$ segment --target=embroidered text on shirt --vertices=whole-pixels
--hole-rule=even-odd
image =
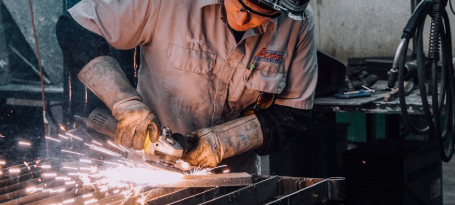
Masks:
[[[195,38],[193,39],[189,37],[186,37],[186,41],[190,43],[192,43],[201,44],[205,42],[206,41]]]
[[[266,48],[262,48],[260,51],[254,58],[255,61],[265,61],[271,63],[275,63],[279,64],[283,62],[284,60],[284,52],[279,52],[270,50],[266,50]]]

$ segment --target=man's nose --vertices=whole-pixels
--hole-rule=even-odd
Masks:
[[[239,25],[243,25],[247,24],[250,20],[251,19],[248,13],[246,12],[238,12],[237,15],[237,22]]]

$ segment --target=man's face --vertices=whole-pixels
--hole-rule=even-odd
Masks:
[[[240,0],[224,0],[224,4],[226,11],[227,19],[230,27],[235,30],[238,31],[245,31],[251,28],[253,28],[261,25],[266,23],[266,22],[270,20],[270,18],[269,17],[265,17],[255,14],[249,13],[245,11],[241,11],[242,5],[238,1]]]

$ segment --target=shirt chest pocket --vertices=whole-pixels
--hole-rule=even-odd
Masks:
[[[243,79],[245,83],[245,86],[249,89],[271,93],[280,94],[286,86],[286,77],[287,73],[284,68],[284,63],[272,63],[264,61],[259,61],[253,70],[247,69],[244,74]]]
[[[208,106],[209,97],[208,95],[212,70],[215,64],[216,55],[207,52],[185,48],[175,45],[169,44],[167,54],[169,60],[166,66],[166,71],[164,81],[164,88],[169,102],[176,104],[194,111]]]
[[[273,63],[265,61],[260,61],[256,63],[253,69],[242,68],[244,72],[237,72],[235,77],[239,82],[231,95],[230,93],[229,101],[237,101],[244,102],[241,104],[246,104],[248,105],[255,101],[257,97],[259,92],[263,92],[279,94],[282,92],[286,85],[287,70],[286,69],[283,62],[277,63]]]

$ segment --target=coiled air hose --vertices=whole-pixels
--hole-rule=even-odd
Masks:
[[[444,162],[450,161],[453,155],[454,148],[455,120],[455,84],[454,69],[452,59],[452,44],[449,18],[445,9],[448,0],[423,0],[417,7],[412,15],[403,31],[403,35],[395,55],[393,66],[390,72],[388,86],[392,89],[396,81],[398,80],[400,106],[404,123],[409,132],[420,135],[425,134],[430,134],[430,140],[433,140],[437,146],[439,155]],[[415,48],[417,63],[417,77],[423,108],[428,125],[426,128],[419,128],[412,123],[411,118],[407,110],[404,88],[405,67],[408,45],[411,38],[417,38]],[[428,14],[432,17],[430,32],[430,37],[428,59],[425,56],[422,40],[425,20]],[[407,193],[420,204],[427,204],[413,193],[400,174],[398,174],[400,181]],[[432,86],[431,95],[431,107],[429,104],[427,96],[427,87],[426,82],[429,80]],[[397,168],[399,162],[398,157],[401,152],[401,148],[404,141],[405,135],[401,135],[399,142],[397,157]],[[444,110],[446,117],[442,129],[440,123],[440,117]],[[427,62],[431,67],[431,79],[427,79]],[[450,139],[449,147],[446,153],[443,143],[448,139]],[[438,62],[441,58],[441,72],[438,77]],[[440,91],[437,83],[440,79]]]
[[[438,148],[439,155],[444,162],[448,162],[452,158],[454,149],[454,141],[453,136],[455,132],[455,82],[452,58],[452,45],[449,19],[445,7],[448,1],[433,1],[427,0],[421,2],[417,7],[411,18],[403,31],[402,39],[395,55],[394,63],[389,80],[389,87],[393,87],[397,77],[398,78],[399,96],[401,109],[404,123],[410,132],[414,134],[430,134],[430,138],[435,141]],[[412,123],[411,118],[407,110],[403,83],[406,69],[405,68],[408,44],[416,31],[417,44],[415,49],[417,56],[417,61],[418,83],[425,117],[428,123],[428,127],[423,128],[419,128]],[[423,25],[428,14],[432,17],[432,21],[430,31],[430,41],[429,46],[428,59],[425,58],[422,42]],[[426,84],[427,80],[431,81],[432,88],[431,105],[429,105],[427,94],[427,88]],[[446,119],[443,126],[440,125],[440,117],[443,111],[445,111]],[[428,60],[431,66],[431,79],[427,79],[427,65]],[[450,137],[450,145],[446,154],[443,143]],[[441,75],[438,75],[438,62],[441,56]],[[439,78],[440,80],[440,92],[438,85]]]

